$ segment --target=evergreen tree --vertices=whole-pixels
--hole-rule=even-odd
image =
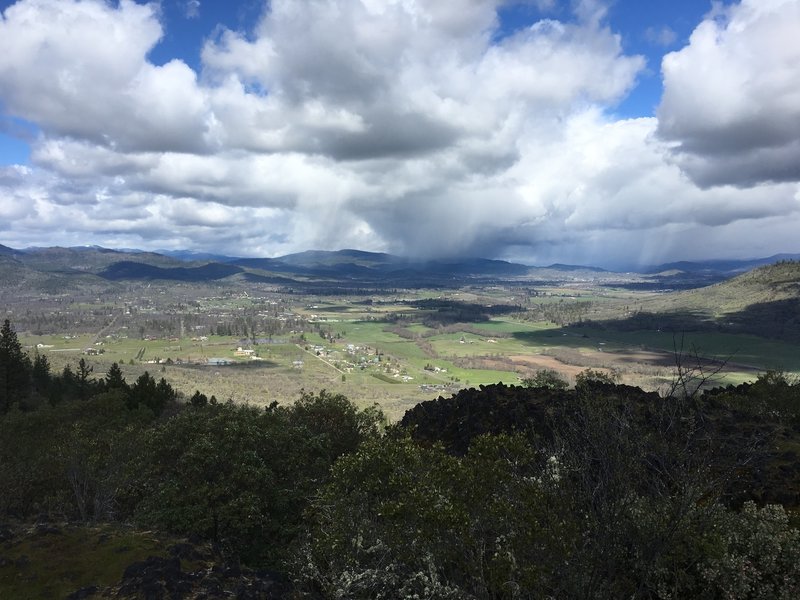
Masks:
[[[141,405],[148,407],[157,415],[161,413],[168,404],[174,401],[177,397],[177,393],[163,377],[157,384],[153,377],[148,372],[144,372],[131,387],[128,393],[127,402],[129,408],[134,409]]]
[[[168,404],[174,402],[177,398],[177,393],[166,380],[165,378],[161,378],[156,387],[156,394],[154,398],[154,402],[149,406],[156,414],[160,414]]]
[[[128,408],[133,409],[138,408],[139,404],[148,405],[155,394],[156,388],[156,383],[152,376],[146,370],[134,383],[131,387],[128,394],[127,400]]]
[[[77,377],[69,365],[65,365],[60,378],[61,380],[59,385],[54,386],[55,393],[51,395],[51,403],[55,404],[59,402],[64,398],[69,399],[73,398],[76,394],[78,386]]]
[[[6,319],[0,329],[0,411],[7,412],[13,403],[24,399],[29,394],[31,383],[30,379],[31,365],[28,355],[24,352],[15,332],[11,327],[10,321]]]
[[[128,387],[121,370],[118,364],[115,361],[108,370],[105,379],[105,384],[108,389],[127,389]]]
[[[40,354],[37,352],[34,358],[32,372],[32,382],[35,390],[40,393],[44,393],[49,389],[51,381],[50,366],[48,358],[44,355]]]
[[[89,366],[85,359],[81,358],[78,365],[78,369],[76,377],[78,393],[80,399],[85,400],[88,398],[93,382],[89,378],[89,377],[93,371],[93,367]]]
[[[208,405],[208,397],[204,394],[197,390],[190,399],[189,403],[193,406],[198,407],[202,407]]]

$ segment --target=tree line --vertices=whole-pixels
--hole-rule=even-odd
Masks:
[[[93,378],[93,368],[81,357],[75,369],[68,365],[59,373],[52,373],[47,356],[36,352],[33,359],[24,351],[10,322],[7,318],[0,329],[0,413],[5,413],[15,407],[22,410],[32,410],[45,403],[53,405],[73,399],[86,400],[97,394],[108,391],[118,391],[129,409],[136,409],[140,404],[149,408],[156,414],[160,414],[169,404],[177,399],[177,393],[163,377],[158,381],[146,371],[132,384],[127,384],[118,364],[113,363],[103,379]]]

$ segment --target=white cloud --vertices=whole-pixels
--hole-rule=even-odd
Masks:
[[[21,189],[21,182],[30,171],[22,167],[13,166],[11,167],[0,168],[0,232],[6,233],[12,229],[14,223],[18,220],[35,216],[35,209],[26,194],[27,190]]]
[[[272,3],[252,42],[229,30],[205,46],[203,54],[207,78],[219,84],[212,100],[221,133],[248,148],[319,153],[344,160],[434,153],[475,135],[490,136],[509,114],[519,110],[567,111],[576,102],[606,102],[618,99],[632,86],[637,72],[644,66],[642,58],[623,56],[619,39],[599,25],[570,25],[544,20],[494,46],[490,43],[498,2],[471,0],[450,3],[434,2],[298,2],[279,0]],[[267,95],[247,94],[248,85],[257,84]]]
[[[205,122],[208,117],[203,93],[197,86],[194,72],[177,59],[159,67],[147,62],[146,55],[163,34],[152,5],[140,5],[130,0],[122,0],[118,8],[96,1],[26,0],[9,7],[0,24],[0,97],[7,111],[37,124],[49,134],[67,136],[122,150],[158,150],[202,151],[204,147]]]
[[[679,163],[698,184],[704,186],[727,184],[750,186],[765,182],[800,181],[800,62],[800,45],[797,34],[800,29],[800,3],[796,0],[743,0],[741,4],[719,9],[707,17],[693,32],[688,46],[665,57],[662,64],[665,92],[658,111],[660,136],[676,143],[675,154]]]
[[[351,247],[423,255],[464,254],[506,256],[534,261],[658,261],[689,251],[692,236],[701,234],[725,247],[726,231],[739,235],[744,222],[760,232],[776,221],[800,225],[798,187],[788,175],[782,183],[736,189],[725,168],[736,159],[738,176],[761,182],[763,160],[749,161],[755,151],[791,172],[791,145],[799,136],[791,131],[780,144],[769,134],[765,143],[724,155],[720,135],[741,121],[742,108],[785,102],[784,117],[795,114],[777,70],[765,72],[774,95],[719,105],[731,116],[726,122],[699,98],[676,93],[676,84],[684,81],[707,93],[702,80],[691,78],[702,60],[724,65],[733,52],[725,43],[710,54],[693,55],[697,48],[713,48],[702,28],[723,32],[725,40],[748,40],[767,9],[733,8],[726,25],[710,21],[697,30],[689,47],[665,60],[667,92],[657,119],[611,120],[606,111],[629,93],[645,60],[624,54],[622,40],[604,23],[606,4],[595,0],[572,1],[575,18],[539,21],[496,42],[498,0],[306,0],[273,0],[250,36],[222,29],[204,45],[200,74],[178,59],[157,67],[147,57],[164,33],[154,8],[124,0],[116,7],[97,1],[20,0],[0,22],[0,103],[9,114],[37,124],[40,133],[32,148],[33,169],[0,172],[0,220],[7,245],[91,243],[152,248],[187,247],[250,255],[272,255],[307,249]],[[685,173],[704,176],[724,185],[703,191]],[[718,83],[736,92],[739,71],[731,69]],[[753,17],[734,32],[733,24],[749,9]],[[690,108],[712,118],[706,130]],[[537,0],[540,10],[555,8],[551,0]],[[676,160],[671,140],[682,142]],[[776,235],[765,246],[786,242]],[[769,0],[776,12],[785,5]]]
[[[40,166],[49,169],[69,178],[92,178],[125,174],[135,171],[146,170],[155,167],[158,161],[158,155],[151,153],[122,153],[93,143],[67,138],[49,138],[45,137],[32,145],[32,160]]]

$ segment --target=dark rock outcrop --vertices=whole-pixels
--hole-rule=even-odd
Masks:
[[[291,586],[288,579],[279,574],[261,570],[255,571],[236,564],[217,563],[207,550],[189,543],[179,543],[169,549],[171,556],[167,558],[152,556],[144,561],[134,563],[127,567],[116,590],[116,596],[122,598],[145,598],[153,600],[191,598],[236,598],[242,600],[281,600],[290,597]],[[183,561],[187,561],[193,570],[187,571],[182,568]]]

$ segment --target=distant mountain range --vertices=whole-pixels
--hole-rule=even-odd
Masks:
[[[0,256],[12,256],[17,253],[18,253],[18,251],[4,245],[0,244]]]
[[[160,249],[154,251],[155,253],[185,261],[199,261],[222,262],[228,262],[237,260],[237,257],[223,255],[212,253],[188,250],[170,250]],[[140,250],[128,249],[129,252],[141,252]]]
[[[549,270],[563,272],[613,273],[622,271],[593,266],[556,263],[542,267],[531,266],[500,260],[474,258],[427,260],[400,257],[391,254],[345,249],[337,251],[307,251],[274,258],[245,258],[191,251],[158,251],[158,253],[185,261],[212,261],[286,273],[329,274],[350,274],[354,275],[407,272],[466,275],[465,274],[527,275],[536,270]],[[640,267],[625,270],[648,275],[705,274],[727,278],[754,268],[784,260],[800,260],[800,254],[784,253],[762,258],[696,261],[680,261]]]
[[[284,285],[325,286],[357,285],[434,286],[469,279],[485,280],[529,275],[530,267],[499,260],[471,259],[440,261],[422,261],[384,254],[350,250],[333,252],[311,251],[274,258],[241,258],[187,251],[170,251],[165,254],[132,249],[118,250],[92,246],[64,248],[60,247],[15,249],[0,245],[0,286],[19,288],[29,287],[33,290],[69,290],[72,282],[84,286],[90,281],[97,285],[106,282],[148,280],[191,282],[260,282]]]
[[[775,263],[784,260],[800,260],[800,254],[789,254],[785,253],[763,258],[736,260],[712,260],[696,262],[686,261],[673,262],[644,268],[639,271],[646,274],[655,274],[670,271],[677,271],[685,273],[700,273],[704,272],[731,275],[742,273],[757,267]]]
[[[78,284],[143,280],[156,280],[190,282],[262,282],[287,285],[370,285],[406,287],[452,285],[472,281],[527,279],[532,281],[575,280],[636,280],[628,274],[623,275],[593,266],[554,264],[544,267],[533,267],[501,260],[474,258],[424,260],[350,249],[335,251],[308,251],[275,258],[245,258],[191,251],[174,251],[149,252],[135,249],[116,250],[94,246],[63,248],[59,247],[15,249],[0,244],[0,285],[49,289],[69,288],[72,281]],[[720,281],[758,266],[788,259],[800,259],[798,254],[783,254],[761,259],[669,263],[642,269],[641,284],[668,287],[695,287]]]

